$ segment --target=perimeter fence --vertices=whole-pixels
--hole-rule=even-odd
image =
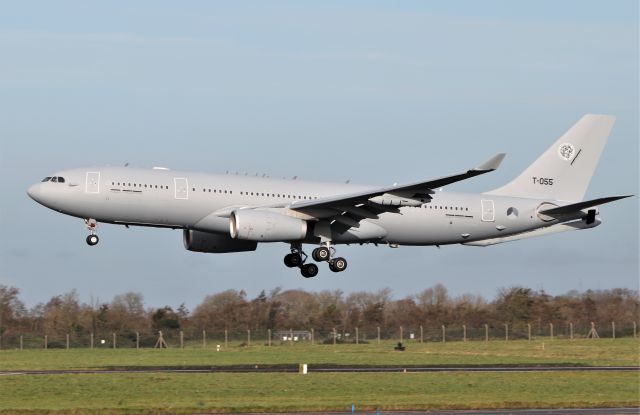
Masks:
[[[404,343],[441,342],[537,340],[542,339],[557,339],[606,338],[613,339],[625,337],[637,338],[637,322],[616,324],[612,322],[606,324],[576,325],[570,322],[544,324],[520,323],[496,325],[472,325],[452,326],[432,324],[414,327],[398,327],[394,329],[375,327],[364,328],[306,329],[278,329],[250,330],[246,329],[210,330],[188,330],[172,329],[159,332],[148,330],[118,332],[104,331],[90,332],[26,334],[6,331],[0,336],[0,349],[45,349],[98,348],[105,349],[128,348],[216,348],[234,346],[271,346],[291,344],[378,344],[383,341],[394,341]]]

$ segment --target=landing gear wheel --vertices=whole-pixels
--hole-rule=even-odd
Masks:
[[[302,263],[302,259],[300,254],[296,253],[292,253],[287,255],[284,257],[284,262],[286,266],[291,268],[294,267],[298,267]]]
[[[89,246],[93,246],[97,244],[99,242],[99,238],[97,235],[93,234],[88,236],[87,235],[86,241]]]
[[[315,277],[318,273],[318,266],[312,263],[308,263],[310,264],[305,264],[300,267],[301,269],[301,273],[303,277],[308,278]]]
[[[331,254],[329,248],[322,246],[324,247],[319,247],[313,250],[312,253],[312,258],[316,261],[328,261],[330,258]]]
[[[334,259],[329,262],[329,267],[331,271],[336,272],[340,272],[344,271],[347,267],[347,260],[341,257],[339,257]]]

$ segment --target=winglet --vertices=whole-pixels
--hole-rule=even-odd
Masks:
[[[490,159],[484,163],[474,169],[474,170],[481,171],[493,171],[497,169],[500,165],[506,155],[505,153],[498,153]]]

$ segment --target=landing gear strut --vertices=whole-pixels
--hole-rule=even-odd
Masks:
[[[86,241],[89,246],[93,246],[99,243],[99,238],[96,233],[97,223],[98,222],[94,219],[89,218],[85,220],[85,222],[86,226],[90,233],[87,237]]]

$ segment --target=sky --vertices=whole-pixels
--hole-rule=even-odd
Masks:
[[[453,297],[468,293],[493,298],[501,287],[524,286],[558,295],[571,290],[623,288],[638,289],[638,196],[601,207],[602,225],[594,229],[488,247],[338,247],[350,267],[338,275],[321,266],[320,276],[307,280],[281,263],[289,248],[284,244],[263,244],[253,253],[220,255],[191,253],[183,248],[181,231],[100,225],[100,245],[91,248],[85,244],[86,231],[82,220],[55,213],[29,199],[25,189],[56,170],[95,165],[165,166],[174,169],[220,172],[265,173],[273,176],[385,185],[438,177],[472,168],[499,151],[508,155],[498,171],[449,186],[446,190],[480,192],[496,188],[514,178],[585,113],[615,114],[617,120],[586,197],[638,193],[639,83],[639,13],[637,1],[446,1],[290,1],[178,2],[153,0],[132,2],[42,1],[6,2],[0,15],[0,251],[0,284],[17,287],[29,307],[76,288],[82,301],[110,301],[114,295],[130,291],[142,292],[148,307],[185,304],[193,309],[206,295],[228,289],[246,290],[249,299],[271,288],[357,291],[390,288],[397,299],[409,296],[441,282]]]

